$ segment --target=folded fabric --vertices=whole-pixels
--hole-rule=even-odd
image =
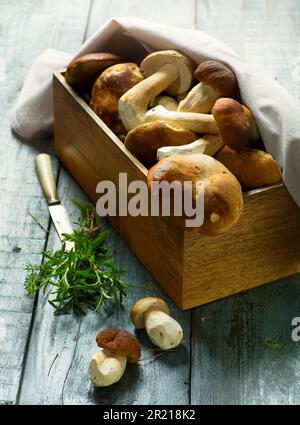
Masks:
[[[197,63],[210,59],[220,61],[229,66],[236,74],[238,81],[242,100],[252,111],[256,120],[266,148],[279,162],[283,170],[283,181],[299,207],[300,204],[300,107],[280,85],[271,79],[264,76],[257,70],[223,44],[211,36],[198,30],[181,29],[136,18],[126,17],[110,20],[89,38],[79,50],[74,57],[93,52],[106,51],[119,54],[131,61],[152,51],[167,49],[176,49],[182,51]],[[67,65],[72,58],[70,54],[52,50],[47,50],[35,61],[28,75],[11,116],[11,124],[14,131],[25,139],[31,139],[51,135],[53,124],[52,99],[52,75],[54,70]]]

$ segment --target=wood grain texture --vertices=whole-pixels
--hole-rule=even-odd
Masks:
[[[225,234],[214,238],[197,234],[197,230],[180,231],[171,226],[165,218],[155,217],[133,217],[129,216],[109,217],[109,221],[180,308],[186,309],[204,304],[300,271],[300,211],[282,184],[272,187],[259,189],[244,194],[244,208],[243,215],[238,224]],[[135,181],[146,181],[146,170],[83,101],[67,84],[62,73],[58,72],[54,78],[55,145],[57,154],[74,177],[86,191],[95,203],[98,198],[95,189],[98,181],[107,180],[114,182],[118,198],[121,189],[119,185],[119,172],[127,173],[128,183]],[[251,263],[251,269],[244,269],[247,263]]]
[[[49,141],[38,141],[30,146],[21,142],[11,133],[9,121],[9,110],[13,105],[20,90],[26,73],[33,60],[47,47],[66,49],[79,47],[81,39],[79,24],[86,22],[88,7],[87,2],[77,0],[71,4],[67,1],[37,0],[14,1],[2,0],[0,6],[0,24],[1,28],[0,53],[2,69],[0,85],[1,96],[0,115],[1,119],[0,136],[1,141],[0,150],[1,159],[0,180],[1,219],[0,224],[0,319],[6,330],[5,339],[0,345],[0,403],[15,403],[17,395],[28,334],[31,321],[34,299],[25,295],[23,287],[25,274],[24,265],[28,263],[37,263],[41,261],[41,252],[44,247],[46,238],[45,233],[28,214],[28,210],[48,227],[48,212],[43,206],[43,197],[36,180],[33,158],[37,150],[49,145]],[[57,170],[57,160],[54,166]]]
[[[20,404],[143,404],[177,404],[189,404],[190,312],[180,312],[157,285],[151,276],[137,259],[122,239],[112,230],[109,244],[118,262],[128,269],[128,281],[135,285],[132,295],[124,308],[112,313],[95,315],[91,313],[85,317],[77,319],[72,316],[55,317],[52,309],[40,294],[32,334],[30,342],[20,399]],[[134,300],[147,295],[159,295],[166,299],[174,316],[183,326],[185,338],[178,352],[164,354],[153,361],[140,362],[138,366],[130,365],[121,381],[113,387],[105,389],[95,389],[88,379],[87,369],[90,356],[96,351],[95,336],[100,328],[123,324],[123,328],[133,331],[132,325],[129,320],[129,308]],[[99,0],[93,2],[91,17],[86,34],[91,34],[103,22],[118,14],[148,17],[150,12],[154,20],[159,19],[170,24],[177,24],[179,13],[186,26],[193,26],[192,22],[194,2],[185,2],[185,13],[182,14],[182,1],[178,5],[170,0],[161,2],[159,7],[149,7],[150,2],[143,1],[117,2]],[[77,215],[70,203],[69,198],[85,199],[82,191],[63,169],[59,179],[59,192],[72,217]],[[138,337],[143,347],[143,357],[152,357],[153,348],[143,331],[139,331]],[[53,228],[51,228],[47,248],[54,248],[59,243]],[[48,378],[48,368],[57,354],[58,356]],[[105,226],[110,226],[103,220]]]
[[[67,84],[62,74],[57,73],[54,78],[55,147],[58,156],[72,175],[95,203],[100,196],[95,192],[98,182],[106,180],[113,182],[116,186],[117,196],[124,190],[119,185],[119,173],[127,173],[127,182],[140,181],[146,185],[146,175],[147,171],[124,146],[124,145],[107,127]],[[146,267],[179,305],[181,305],[182,293],[183,233],[174,229],[170,231],[167,221],[158,217],[139,216],[135,217],[128,215],[126,216],[110,216],[109,221],[140,259]]]
[[[196,0],[176,0],[176,3],[172,0],[127,0],[123,1],[115,0],[97,0],[93,1],[87,34],[89,36],[101,25],[111,18],[116,17],[132,16],[140,18],[184,28],[193,28],[195,25],[195,16]]]
[[[16,140],[9,130],[8,110],[13,104],[29,65],[43,49],[50,46],[74,51],[82,39],[89,1],[79,0],[71,2],[38,0],[11,1],[2,0],[0,6],[0,23],[4,36],[0,40],[0,67],[6,69],[6,78],[0,78],[1,97],[7,101],[0,105],[1,124],[0,221],[0,319],[6,319],[6,336],[4,346],[0,334],[0,403],[14,403],[19,384],[26,340],[32,315],[33,299],[23,294],[24,263],[41,261],[40,253],[46,239],[43,231],[25,212],[28,207],[47,226],[48,212],[32,166],[35,150],[46,144],[45,140],[29,147]],[[192,335],[191,403],[214,404],[299,404],[299,344],[291,342],[291,319],[299,315],[299,274],[292,277],[192,310]],[[20,396],[20,403],[76,403],[80,404],[129,403],[178,403],[185,404],[189,402],[189,327],[190,313],[181,313],[171,304],[171,309],[184,327],[185,335],[182,351],[168,354],[151,363],[146,362],[128,369],[122,381],[113,388],[96,391],[87,379],[87,363],[96,346],[94,342],[95,334],[104,323],[114,325],[124,320],[126,329],[132,330],[128,317],[128,307],[111,316],[90,314],[81,320],[72,316],[54,317],[52,309],[40,294],[38,301]],[[300,57],[299,30],[299,0],[278,1],[252,0],[247,2],[240,0],[151,1],[141,0],[98,0],[93,3],[88,35],[111,16],[132,15],[185,27],[197,26],[224,41],[286,87],[296,98],[300,99],[299,70]],[[113,231],[109,242],[117,259],[129,269],[128,280],[139,285],[134,296],[153,295],[158,292],[149,285],[153,280],[121,239]],[[60,174],[59,190],[72,216],[77,216],[69,202],[70,197],[85,199],[82,192],[65,171]],[[282,344],[281,350],[270,350],[263,342],[266,336]],[[59,246],[55,231],[51,226],[48,248]],[[140,334],[144,347],[150,346],[144,334]],[[57,354],[57,358],[48,377],[48,368]],[[153,354],[144,351],[143,357]],[[197,15],[193,14],[197,3]]]
[[[294,317],[299,316],[300,307],[299,298],[299,274],[193,310],[192,317],[192,339],[191,402],[197,404],[299,404],[299,352],[300,346],[291,339],[291,322]],[[233,0],[226,2],[221,1],[197,0],[197,27],[221,39],[261,69],[264,73],[276,79],[294,96],[299,99],[300,90],[299,81],[299,59],[300,55],[299,32],[300,9],[298,1],[247,1]],[[263,343],[266,336],[283,345],[281,349],[270,349]],[[275,261],[270,252],[270,261]],[[247,275],[247,267],[243,272]]]
[[[238,223],[227,233],[213,238],[199,235],[194,232],[186,232],[184,245],[183,298],[182,305],[186,308],[207,303],[280,278],[285,276],[292,275],[300,271],[300,211],[282,184],[259,191],[244,193],[244,208],[242,216]]]
[[[133,293],[128,302],[121,308],[98,314],[90,313],[85,317],[77,318],[72,315],[54,317],[53,309],[42,295],[39,296],[39,301],[29,349],[20,400],[21,404],[152,404],[160,400],[164,404],[176,403],[187,404],[189,388],[189,322],[190,314],[179,312],[163,293],[153,285],[153,279],[145,270],[120,238],[112,231],[109,242],[109,246],[119,264],[130,269],[126,280],[133,286]],[[96,390],[88,378],[88,366],[91,355],[98,350],[95,340],[96,333],[102,328],[120,326],[134,333],[134,329],[129,318],[129,309],[134,300],[147,295],[154,296],[161,296],[166,299],[174,315],[183,326],[185,337],[184,341],[178,352],[168,353],[152,361],[141,362],[137,365],[129,365],[122,380],[113,387]],[[86,200],[82,192],[67,173],[63,171],[59,185],[62,202],[71,213],[72,219],[77,219],[77,213],[73,210],[69,199],[74,196],[78,199]],[[142,358],[150,357],[157,353],[152,351],[154,346],[150,343],[143,330],[136,333],[143,347]],[[48,248],[58,247],[60,243],[55,232],[51,230],[48,244]],[[49,367],[57,353],[58,356],[48,377]],[[109,228],[104,222],[104,228]],[[174,391],[168,391],[172,387]]]

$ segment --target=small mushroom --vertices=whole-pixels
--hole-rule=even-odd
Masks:
[[[201,183],[204,191],[204,211],[203,223],[197,229],[199,233],[210,235],[217,235],[222,234],[229,230],[239,219],[241,215],[243,207],[243,198],[240,184],[234,175],[222,164],[212,157],[204,154],[194,154],[192,155],[170,156],[162,159],[148,171],[147,179],[149,189],[152,190],[152,186],[154,182],[166,182],[171,183],[175,181],[180,183],[182,188],[183,182],[192,182],[192,197],[193,205],[197,205],[197,198],[200,196],[197,183]],[[174,210],[171,210],[170,221],[177,227],[182,229],[186,228],[186,216],[184,212],[180,215],[174,215]],[[170,191],[170,206],[174,204],[172,191]]]
[[[105,387],[113,384],[119,381],[123,375],[125,371],[127,361],[130,363],[135,363],[139,360],[141,353],[141,349],[140,345],[134,336],[129,332],[125,330],[114,328],[106,329],[99,332],[96,337],[96,342],[103,350],[94,354],[90,362],[89,369],[89,376],[93,383],[98,387]]]
[[[111,130],[117,134],[127,134],[119,115],[118,104],[120,98],[125,92],[144,79],[138,67],[135,63],[123,63],[114,65],[106,69],[97,79],[94,84],[92,91],[92,96],[90,104],[91,107],[94,111],[106,124]]]
[[[232,70],[220,62],[214,61],[205,61],[198,66],[194,74],[195,78],[201,82],[193,87],[186,97],[181,101],[178,107],[178,111],[205,113],[210,113],[217,99],[224,97],[237,98],[239,95],[238,85],[236,77]]]
[[[187,130],[175,124],[173,124],[163,121],[155,121],[141,124],[130,131],[127,135],[125,141],[125,146],[147,167],[152,166],[156,161],[156,153],[159,148],[166,145],[175,146],[192,142],[198,138],[197,134],[189,130]]]
[[[166,157],[174,155],[183,155],[200,154],[204,154],[212,156],[216,154],[224,145],[223,141],[220,137],[212,135],[207,135],[198,139],[191,143],[178,146],[165,146],[158,149],[156,157],[160,160]]]
[[[253,115],[249,109],[233,99],[227,98],[219,98],[216,102],[212,110],[212,114],[217,124],[220,137],[221,137],[226,145],[235,150],[239,150],[259,139],[259,133]]]
[[[154,98],[152,100],[150,104],[150,108],[160,105],[164,107],[168,110],[172,111],[176,111],[178,106],[178,102],[173,97],[164,95],[160,95],[162,96],[157,96]]]
[[[281,170],[279,165],[272,155],[264,151],[255,149],[245,148],[239,151],[232,150],[228,146],[224,146],[216,155],[216,159],[226,166],[236,177],[239,181],[244,189],[253,189],[280,182],[282,177]]]
[[[137,301],[132,307],[130,315],[134,326],[138,329],[145,329],[152,343],[154,344],[163,350],[168,350],[176,347],[181,343],[183,336],[183,330],[177,321],[170,316],[170,312],[168,306],[162,299],[154,297],[147,297]]]
[[[216,122],[214,118],[211,114],[204,114],[189,112],[168,111],[167,109],[160,105],[151,109],[145,114],[145,118],[146,122],[162,120],[178,125],[184,128],[198,133],[207,134],[211,134],[218,135],[218,128]]]
[[[193,75],[193,67],[191,61],[184,55],[174,50],[156,51],[148,56],[141,62],[141,70],[145,79],[126,92],[119,100],[119,110],[122,121],[128,132],[138,125],[144,122],[145,113],[152,99],[164,91],[171,95],[176,95],[187,91],[191,86]]]
[[[122,58],[114,54],[110,53],[103,52],[101,53],[93,53],[82,56],[77,58],[70,62],[68,66],[65,74],[65,78],[68,83],[72,86],[77,89],[84,88],[89,89],[94,82],[96,78],[100,75],[102,71],[111,66],[118,63],[125,62]]]

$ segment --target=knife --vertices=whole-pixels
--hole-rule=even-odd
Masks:
[[[62,242],[65,242],[65,247],[68,252],[74,247],[74,243],[65,239],[62,233],[73,233],[72,225],[65,207],[61,203],[57,192],[56,183],[54,177],[51,159],[50,155],[46,154],[38,154],[35,159],[36,171],[45,197],[47,201],[51,217],[54,224],[56,230]]]

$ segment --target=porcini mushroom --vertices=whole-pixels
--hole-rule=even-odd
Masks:
[[[156,161],[156,153],[158,148],[167,145],[174,146],[192,142],[198,138],[197,134],[189,130],[187,130],[175,124],[173,124],[163,121],[155,121],[141,124],[130,131],[127,135],[125,141],[125,146],[146,166],[152,166]]]
[[[141,70],[145,79],[126,92],[119,100],[119,112],[125,128],[129,131],[138,125],[144,122],[144,117],[148,107],[152,99],[164,91],[171,95],[176,95],[185,92],[190,88],[193,76],[193,67],[191,61],[181,53],[174,50],[156,51],[148,56],[141,62]]]
[[[236,77],[232,70],[223,64],[217,61],[205,61],[199,65],[194,73],[195,78],[201,82],[193,87],[184,99],[179,104],[178,111],[205,113],[210,113],[217,99],[223,97],[238,98],[238,85]]]
[[[198,133],[207,134],[211,134],[218,135],[218,128],[216,122],[214,118],[211,114],[202,114],[198,113],[186,112],[170,111],[163,107],[164,106],[159,105],[147,111],[145,115],[145,122],[156,121],[161,120],[176,124],[184,128]]]
[[[208,235],[216,235],[224,233],[230,229],[239,219],[241,215],[243,207],[243,198],[240,184],[234,175],[222,164],[212,157],[204,154],[196,154],[192,155],[170,156],[162,159],[148,171],[147,179],[149,189],[152,190],[152,185],[156,182],[166,182],[171,183],[175,181],[181,184],[188,182],[192,182],[192,195],[193,205],[197,205],[197,199],[200,196],[197,183],[201,184],[204,191],[204,212],[203,223],[197,228],[198,232]],[[174,215],[174,211],[171,211],[170,221],[178,228],[186,228],[186,215],[182,207],[183,211],[181,215]],[[173,196],[171,190],[170,195],[171,197],[170,204],[173,205]]]
[[[232,150],[228,146],[224,146],[216,155],[216,159],[226,166],[236,177],[239,181],[244,189],[253,189],[280,182],[282,177],[281,174],[281,170],[279,165],[272,155],[264,151],[255,149],[245,148],[239,151]]]
[[[147,297],[139,300],[132,306],[130,316],[134,326],[138,329],[145,329],[152,343],[154,344],[163,350],[168,350],[176,347],[181,343],[183,336],[183,330],[177,321],[170,316],[170,312],[168,306],[162,299],[154,297]]]
[[[160,105],[164,107],[168,110],[172,111],[176,111],[178,106],[178,104],[177,100],[170,96],[162,95],[161,96],[157,96],[154,98],[152,100],[150,104],[150,108]]]
[[[212,135],[207,135],[198,139],[191,143],[178,146],[165,146],[158,149],[156,157],[160,160],[166,157],[174,155],[183,155],[200,154],[204,154],[212,156],[216,154],[224,145],[223,141],[220,137]]]
[[[240,150],[259,138],[259,135],[255,120],[250,110],[235,100],[228,98],[219,98],[216,102],[212,110],[212,114],[217,124],[220,137],[221,137],[226,145],[235,150]]]
[[[111,385],[119,381],[123,375],[125,370],[127,361],[130,363],[135,363],[139,360],[141,353],[141,349],[140,345],[134,336],[129,332],[125,330],[114,328],[106,329],[99,332],[96,337],[96,342],[103,350],[94,354],[90,362],[89,369],[89,376],[93,383],[98,387],[103,387]]]
[[[103,53],[93,53],[82,56],[77,58],[70,62],[68,66],[65,74],[65,78],[68,83],[75,88],[85,88],[89,89],[94,82],[96,78],[100,75],[102,71],[111,66],[115,64],[120,63],[124,61],[121,57],[111,53],[101,52]]]
[[[119,115],[118,103],[120,98],[125,92],[144,79],[138,67],[135,63],[123,63],[114,65],[108,68],[98,77],[93,86],[90,104],[91,107],[98,116],[106,123],[109,128],[117,134],[126,134],[126,130],[123,125]]]

